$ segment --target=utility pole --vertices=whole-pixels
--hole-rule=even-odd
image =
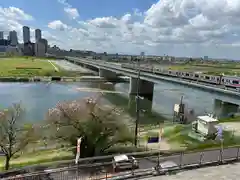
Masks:
[[[136,102],[136,115],[135,130],[135,139],[134,143],[135,147],[137,147],[138,137],[138,129],[139,121],[140,113],[139,104],[140,100],[139,102],[140,98],[139,96],[140,82],[140,58],[138,61],[138,72],[137,83],[137,87]],[[141,55],[142,59],[144,58],[144,54],[142,51]]]

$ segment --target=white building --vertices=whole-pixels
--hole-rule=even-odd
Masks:
[[[205,135],[209,135],[213,134],[217,132],[216,125],[218,124],[218,120],[210,116],[198,116],[197,119],[197,131],[202,134]]]
[[[23,38],[24,44],[30,42],[30,31],[29,27],[25,26],[23,28]]]

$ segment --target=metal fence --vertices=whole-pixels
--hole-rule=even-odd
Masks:
[[[13,177],[2,178],[8,180],[69,180],[110,180],[125,179],[149,175],[159,175],[167,173],[178,170],[184,169],[195,168],[208,165],[216,165],[224,163],[229,163],[234,161],[238,161],[240,154],[239,152],[240,148],[238,147],[232,147],[228,148],[213,150],[208,150],[200,152],[186,153],[180,153],[173,155],[164,157],[162,156],[151,156],[137,159],[139,162],[139,169],[130,169],[123,172],[114,172],[112,166],[111,162],[88,164],[87,166],[86,164],[58,169],[50,169],[40,172],[24,174]]]

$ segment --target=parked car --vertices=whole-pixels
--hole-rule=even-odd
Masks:
[[[117,171],[129,169],[135,169],[139,168],[139,165],[137,160],[132,156],[122,155],[117,155],[119,156],[114,156],[113,161],[113,168],[115,172]]]
[[[162,173],[166,173],[168,170],[179,166],[174,162],[172,161],[164,161],[166,162],[162,162],[158,165],[160,166],[156,166],[152,168],[152,174],[154,175],[158,175]]]

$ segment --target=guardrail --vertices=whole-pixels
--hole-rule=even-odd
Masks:
[[[131,169],[124,172],[114,173],[110,162],[98,163],[90,164],[86,165],[80,164],[76,166],[64,168],[48,170],[40,172],[24,174],[14,177],[2,178],[8,180],[16,180],[29,179],[33,180],[48,179],[54,179],[58,180],[71,179],[86,180],[88,179],[101,180],[105,179],[110,180],[115,180],[126,179],[136,177],[154,175],[163,175],[175,171],[187,169],[192,169],[212,165],[217,165],[234,162],[239,160],[240,156],[240,147],[229,147],[222,149],[215,149],[196,152],[191,153],[187,153],[181,152],[174,155],[164,157],[162,156],[151,156],[143,158],[136,158],[139,162],[139,169]],[[170,162],[171,166],[166,166],[166,162]]]
[[[162,80],[176,83],[186,85],[203,89],[210,91],[214,91],[222,93],[232,95],[230,96],[235,96],[239,97],[240,96],[240,92],[231,88],[229,88],[218,86],[211,85],[207,83],[203,83],[196,81],[183,80],[182,78],[172,77],[166,77],[166,75],[161,75],[157,77],[157,79],[158,79]],[[75,58],[75,59],[84,63],[86,63],[93,66],[98,67],[111,68],[118,71],[123,71],[127,74],[132,74],[132,76],[137,76],[137,70],[135,73],[133,70],[125,69],[119,70],[119,69],[115,67],[109,66],[109,63],[103,62],[98,62],[98,64],[94,63],[96,62],[91,62],[84,60],[80,60]],[[151,73],[145,72],[143,72],[146,78],[151,78],[151,80],[152,80],[156,79],[156,76],[156,75]],[[71,57],[70,57],[70,58],[74,59]],[[155,82],[154,80],[153,82]]]

